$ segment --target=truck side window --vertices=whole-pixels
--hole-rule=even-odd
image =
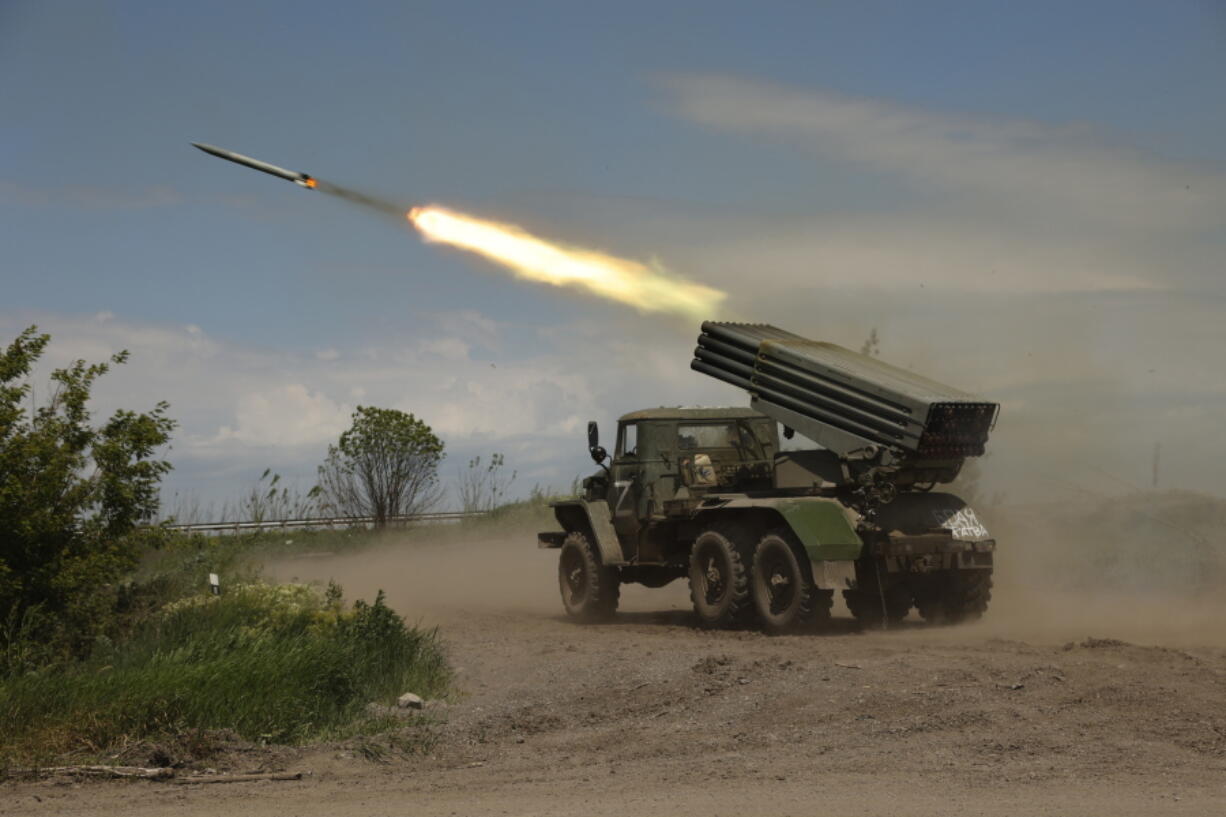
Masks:
[[[622,426],[619,432],[619,440],[617,450],[617,457],[635,457],[637,454],[637,424],[629,423]]]

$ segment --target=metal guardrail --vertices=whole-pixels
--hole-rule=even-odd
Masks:
[[[314,517],[297,519],[219,522],[167,525],[166,529],[189,532],[215,532],[280,529],[293,529],[317,527],[363,527],[371,525],[375,522],[375,517]],[[389,524],[405,524],[417,522],[444,522],[484,516],[486,512],[482,511],[466,512],[438,512],[396,516],[388,518]]]

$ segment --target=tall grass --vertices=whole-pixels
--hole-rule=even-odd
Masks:
[[[368,702],[390,703],[407,689],[429,698],[443,693],[448,683],[448,670],[434,632],[412,629],[378,597],[370,604],[359,602],[350,610],[343,609],[338,589],[325,593],[309,585],[240,585],[222,597],[194,596],[170,604],[142,624],[119,646],[100,644],[88,660],[0,680],[0,754],[15,757],[52,754],[95,753],[132,741],[182,734],[190,730],[229,729],[250,740],[293,744],[338,734],[363,716]]]
[[[303,518],[323,515],[325,511],[319,486],[315,486],[304,491],[299,485],[283,483],[280,475],[267,467],[256,482],[239,494],[236,499],[218,504],[212,502],[205,504],[194,494],[176,493],[162,498],[160,520],[186,524],[209,523],[223,521],[259,521]]]

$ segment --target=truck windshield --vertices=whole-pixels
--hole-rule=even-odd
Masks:
[[[706,448],[730,448],[739,443],[739,437],[734,424],[721,425],[709,424],[701,425],[682,425],[678,427],[679,441],[679,449],[688,450]]]
[[[742,452],[742,456],[761,457],[758,442],[749,430],[740,423],[708,424],[680,425],[678,429],[678,448],[683,450],[732,448]]]

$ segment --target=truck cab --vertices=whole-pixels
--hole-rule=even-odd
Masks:
[[[692,506],[712,492],[742,492],[770,490],[772,481],[772,465],[779,446],[777,425],[772,419],[752,410],[740,408],[659,408],[633,412],[619,417],[613,458],[605,470],[591,478],[587,498],[607,502],[619,540],[636,543],[647,528],[675,516],[679,505]]]

